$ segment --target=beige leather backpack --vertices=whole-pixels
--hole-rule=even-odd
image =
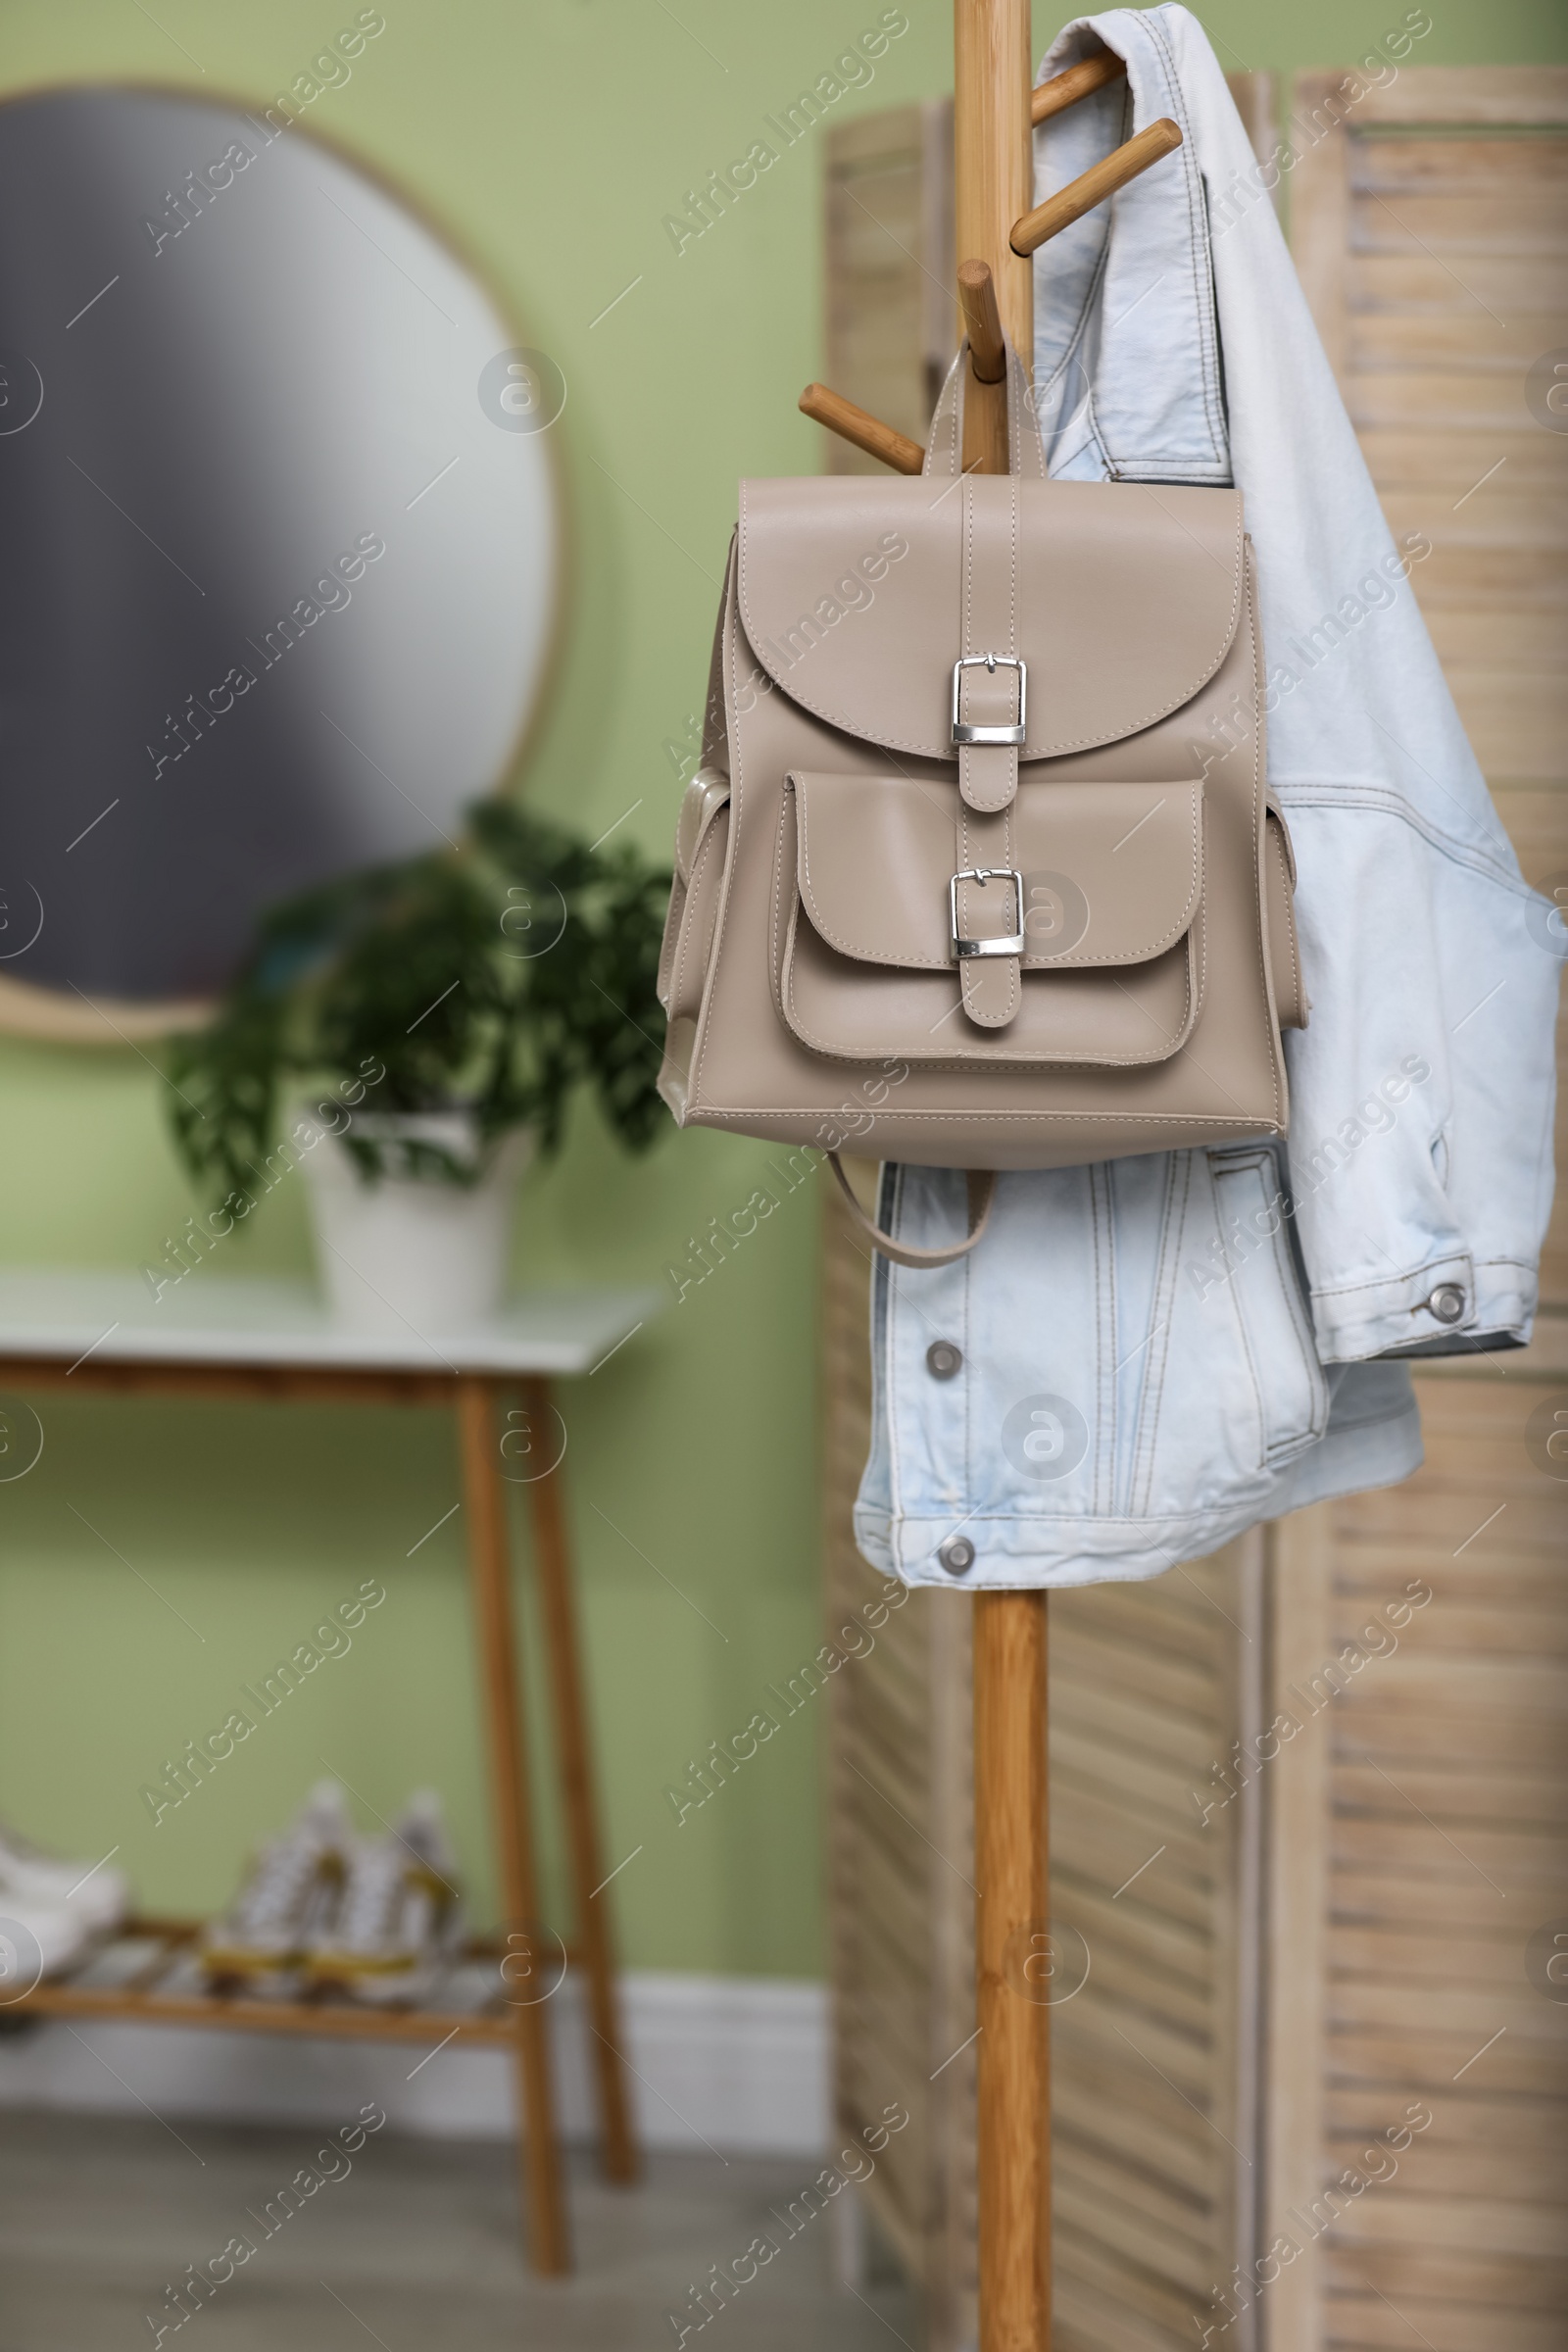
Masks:
[[[970,1239],[953,1251],[889,1250],[908,1263],[943,1263],[980,1238],[996,1169],[1059,1167],[1155,1150],[1285,1135],[1288,1111],[1281,1026],[1304,1025],[1287,826],[1265,788],[1263,670],[1250,549],[1235,490],[1049,481],[1013,358],[1010,447],[1036,468],[1031,477],[960,474],[960,352],[920,478],[796,478],[744,481],[715,643],[703,762],[684,795],[659,990],[669,1023],[660,1088],[678,1120],[816,1147],[860,1154],[970,1170]]]

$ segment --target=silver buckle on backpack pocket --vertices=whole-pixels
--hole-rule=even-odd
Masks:
[[[995,653],[960,658],[954,665],[952,695],[952,741],[956,746],[1023,746],[1025,739],[1026,704],[1026,664],[1021,659]],[[968,666],[984,667],[993,673],[999,664],[1015,669],[1018,676],[1018,719],[1015,725],[1004,726],[969,724],[959,720],[961,671]]]
[[[1021,870],[992,868],[988,869],[962,869],[950,880],[950,926],[953,955],[956,958],[1007,956],[1022,956],[1027,943],[1022,929],[1025,903],[1024,884]],[[959,882],[972,881],[984,886],[992,879],[1010,880],[1014,890],[1016,916],[1020,927],[1016,933],[979,939],[959,935],[956,894]]]

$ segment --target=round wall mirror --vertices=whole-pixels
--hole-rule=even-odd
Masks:
[[[316,881],[451,840],[465,804],[496,787],[514,763],[548,670],[559,595],[562,520],[551,432],[564,398],[560,377],[443,241],[374,180],[284,118],[141,89],[93,88],[31,96],[0,106],[0,1026],[95,1041],[155,1034],[212,999],[238,968],[260,908]]]

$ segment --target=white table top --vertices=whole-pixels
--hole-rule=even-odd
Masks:
[[[591,1373],[661,1309],[664,1297],[657,1290],[544,1290],[519,1294],[491,1321],[457,1329],[367,1336],[334,1324],[315,1288],[304,1279],[221,1278],[198,1271],[154,1300],[146,1281],[134,1271],[107,1268],[0,1268],[0,1357],[31,1356],[56,1361],[204,1363],[218,1365],[577,1375]]]

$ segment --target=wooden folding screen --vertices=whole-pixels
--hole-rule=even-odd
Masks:
[[[1562,1191],[1543,1265],[1543,1315],[1531,1351],[1419,1372],[1427,1465],[1408,1485],[1303,1515],[1279,1530],[1276,1679],[1281,1691],[1380,1620],[1410,1581],[1431,1592],[1387,1657],[1372,1657],[1276,1789],[1268,2232],[1363,2158],[1368,2139],[1412,2108],[1431,2117],[1389,2179],[1352,2193],[1265,2297],[1270,2352],[1431,2342],[1445,2352],[1546,2352],[1568,2338],[1568,1983],[1548,1998],[1531,1937],[1568,1923],[1568,1495],[1526,1440],[1533,1416],[1568,1413],[1568,1219]],[[1395,534],[1432,547],[1410,573],[1458,705],[1527,875],[1568,897],[1568,390],[1547,410],[1543,386],[1568,382],[1568,70],[1427,69],[1408,66],[1377,90],[1332,74],[1298,77],[1293,93],[1292,247]]]
[[[1420,1371],[1428,1466],[1403,1488],[1306,1513],[1149,1585],[1061,1594],[1053,1599],[1053,1899],[1064,1966],[1086,1937],[1091,1975],[1055,2016],[1056,2352],[1175,2352],[1209,2328],[1227,2352],[1430,2344],[1439,2352],[1554,2352],[1568,2324],[1568,2265],[1556,2225],[1568,2180],[1568,2007],[1546,1996],[1540,1931],[1568,1930],[1565,1493],[1525,1444],[1531,1413],[1568,1406],[1568,1227],[1560,1213],[1544,1259],[1542,1336],[1528,1353]],[[1393,526],[1433,543],[1411,575],[1507,826],[1534,880],[1568,879],[1561,645],[1568,609],[1561,500],[1568,437],[1527,405],[1529,368],[1567,346],[1568,74],[1405,68],[1380,91],[1332,75],[1301,78],[1291,95],[1293,243]],[[875,2227],[925,2289],[932,2352],[954,2352],[974,2334],[967,1603],[921,1592],[889,1616],[873,1653],[834,1680],[831,1834],[838,2114],[852,2130],[900,2097],[912,2115],[862,2193]],[[867,118],[831,136],[828,169],[829,382],[917,438],[953,342],[945,109]],[[825,1548],[833,1623],[876,1591],[848,1530],[868,1427],[864,1251],[833,1202],[824,1229]],[[1260,76],[1231,83],[1260,152],[1276,135]],[[1276,1760],[1241,1771],[1265,1726],[1292,1707],[1304,1723]],[[1313,1712],[1296,1699],[1339,1656],[1344,1694]],[[1200,1820],[1218,1767],[1237,1794]],[[836,469],[872,466],[834,442]]]

